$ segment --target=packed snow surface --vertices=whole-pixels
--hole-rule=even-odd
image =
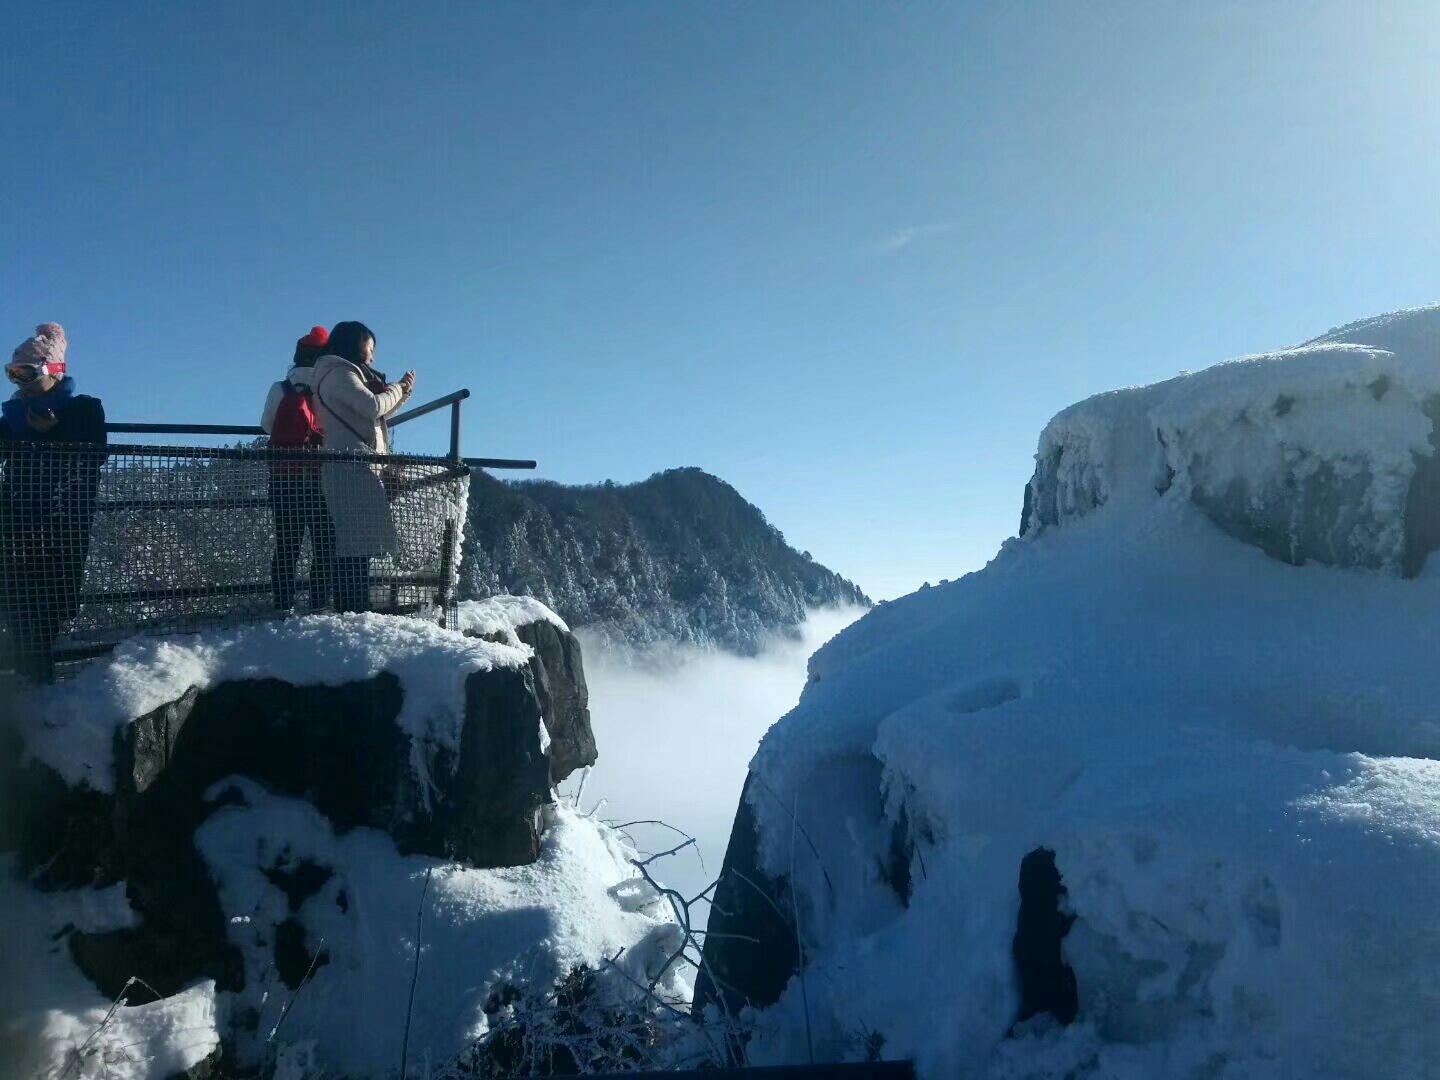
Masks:
[[[84,783],[99,791],[113,791],[113,739],[115,730],[161,706],[180,699],[192,686],[203,690],[226,681],[272,678],[296,685],[336,685],[373,678],[384,671],[394,673],[404,686],[404,702],[396,723],[416,741],[456,748],[464,714],[465,679],[473,672],[524,665],[532,654],[528,646],[492,643],[445,629],[426,619],[365,614],[305,616],[166,638],[137,637],[119,646],[113,654],[88,666],[74,679],[40,692],[21,714],[32,718],[26,733],[28,752],[56,769],[71,784]],[[491,621],[504,627],[501,609],[496,609]]]
[[[1190,435],[1210,429],[1208,454],[1239,427],[1261,442],[1279,417],[1250,409],[1307,384],[1311,404],[1387,374],[1396,408],[1315,410],[1303,440],[1310,452],[1368,456],[1376,476],[1403,471],[1430,433],[1414,402],[1440,388],[1440,360],[1382,355],[1365,341],[1254,361],[1082,404],[1046,432],[1088,430],[1096,498],[1087,512],[1008,544],[984,570],[878,608],[817,653],[802,701],[769,732],[751,765],[764,868],[797,881],[809,969],[760,1020],[751,1060],[805,1061],[807,1026],[821,1055],[853,1058],[878,1034],[887,1057],[914,1057],[923,1077],[1424,1077],[1440,1072],[1440,681],[1440,567],[1409,580],[1376,571],[1288,565],[1219,530],[1179,483],[1157,491],[1152,424]],[[1053,850],[1076,920],[1062,947],[1078,981],[1079,1017],[1067,1028],[1037,1018],[1009,1037],[1019,998],[1012,953],[1021,858],[1038,847]],[[1435,308],[1380,324],[1395,342],[1424,338]],[[888,866],[897,834],[912,888],[906,903]],[[1239,470],[1255,462],[1252,443],[1229,463]]]

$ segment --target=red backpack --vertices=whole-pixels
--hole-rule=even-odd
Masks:
[[[323,440],[323,428],[315,412],[308,390],[297,386],[288,381],[282,382],[282,398],[276,410],[270,435],[270,447],[289,449],[312,448],[320,446]]]

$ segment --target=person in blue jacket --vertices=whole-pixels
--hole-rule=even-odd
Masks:
[[[0,599],[13,667],[22,677],[43,682],[53,679],[53,647],[61,630],[77,613],[107,435],[103,406],[98,398],[78,394],[66,366],[66,336],[60,324],[44,323],[15,350],[5,372],[16,391],[0,408]]]

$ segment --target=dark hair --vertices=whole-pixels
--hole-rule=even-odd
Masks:
[[[324,346],[318,346],[307,344],[302,341],[296,344],[292,367],[312,367],[317,360],[331,350]]]
[[[322,352],[338,356],[359,366],[363,366],[360,353],[366,340],[375,340],[376,336],[367,326],[357,321],[344,321],[335,325],[330,332],[328,343]]]

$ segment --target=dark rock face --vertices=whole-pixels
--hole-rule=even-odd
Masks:
[[[443,855],[481,868],[531,864],[538,856],[543,827],[542,808],[550,803],[550,764],[540,745],[541,711],[529,669],[485,672],[479,679],[484,691],[467,692],[465,725],[462,732],[459,759],[451,770],[436,770],[440,786],[434,813],[416,816],[417,828],[400,844],[401,850]]]
[[[459,752],[439,752],[430,767],[434,790],[424,788],[411,771],[411,740],[395,723],[403,702],[403,687],[392,674],[340,686],[297,687],[271,679],[225,683],[203,692],[194,691],[134,721],[115,735],[115,794],[69,789],[51,769],[30,765],[18,794],[28,809],[20,835],[21,867],[42,887],[58,888],[123,880],[141,925],[111,932],[71,934],[71,948],[79,967],[110,997],[136,974],[162,994],[174,993],[201,976],[214,978],[221,990],[243,985],[243,963],[230,943],[210,872],[192,842],[196,828],[231,795],[206,791],[227,777],[246,776],[275,793],[308,800],[341,832],[362,826],[386,830],[402,852],[441,856],[481,867],[521,865],[537,858],[543,829],[542,808],[549,803],[551,762],[541,748],[541,702],[529,668],[476,672],[467,679]],[[284,876],[285,895],[302,899],[325,882],[326,869],[302,866],[264,869]],[[278,942],[286,971],[316,958],[302,938]]]
[[[584,674],[580,642],[574,635],[543,619],[516,627],[513,636],[533,650],[529,666],[549,744],[548,751],[551,784],[556,786],[578,769],[593,764],[599,759],[588,706],[588,688]],[[500,643],[514,644],[514,640],[501,632],[476,635]]]
[[[531,669],[547,733],[551,741],[549,749],[551,783],[558,784],[580,768],[593,765],[598,757],[588,706],[588,688],[584,673],[579,639],[544,620],[517,627],[517,636],[534,650]]]
[[[43,764],[33,762],[15,773],[4,791],[7,815],[12,823],[5,847],[18,852],[18,866],[40,889],[111,885],[122,876],[114,841],[113,798],[89,789],[70,789],[60,775]]]
[[[695,983],[695,1010],[714,1004],[731,1016],[744,1007],[765,1008],[778,1001],[791,979],[800,971],[802,957],[791,918],[792,900],[789,881],[766,874],[758,864],[759,841],[754,813],[748,796],[754,777],[750,777],[742,794],[714,899],[702,967]],[[1053,851],[1039,847],[1022,859],[1019,877],[1020,905],[1011,949],[1021,998],[1016,1024],[1046,1012],[1062,1024],[1072,1024],[1080,1008],[1076,976],[1063,957],[1063,940],[1076,918],[1063,910],[1067,891],[1058,870]],[[888,862],[881,875],[907,907],[911,896],[910,864],[917,840],[928,837],[928,828],[915,826],[904,811],[893,832]]]
[[[1035,530],[1057,526],[1060,522],[1060,493],[1059,468],[1064,455],[1064,447],[1057,447],[1044,458],[1037,458],[1036,471],[1030,482],[1025,486],[1019,535],[1024,536]],[[1104,502],[1098,491],[1090,491],[1077,510],[1082,513]]]
[[[704,952],[704,964],[696,980],[694,1004],[697,1013],[709,1004],[719,1004],[732,1016],[745,1006],[764,1008],[777,1002],[790,979],[800,970],[800,952],[792,921],[780,914],[791,909],[788,882],[769,877],[758,865],[758,833],[748,794],[754,778],[747,776],[714,897]]]
[[[1422,570],[1430,553],[1440,549],[1440,400],[1432,399],[1426,403],[1425,411],[1434,426],[1429,437],[1432,452],[1427,456],[1416,455],[1414,472],[1406,497],[1404,556],[1402,562],[1402,575],[1413,578]]]
[[[746,655],[756,654],[776,634],[795,630],[811,607],[870,603],[858,587],[791,546],[760,511],[726,483],[693,467],[661,472],[638,484],[565,486],[549,482],[504,483],[477,471],[471,484],[460,599],[479,599],[503,593],[534,596],[561,615],[570,626],[588,628],[612,641],[637,646],[678,643],[715,646]]]
[[[1021,998],[1017,1024],[1042,1013],[1048,1013],[1065,1026],[1074,1021],[1078,1011],[1078,993],[1075,973],[1063,959],[1062,943],[1076,916],[1062,912],[1061,903],[1067,892],[1056,865],[1054,851],[1038,847],[1022,859],[1019,879],[1020,907],[1012,947]]]

